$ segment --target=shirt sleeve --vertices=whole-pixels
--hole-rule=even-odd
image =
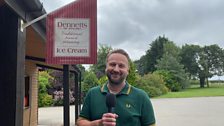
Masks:
[[[141,110],[142,115],[141,120],[143,126],[148,126],[154,124],[155,124],[156,120],[155,119],[153,107],[151,102],[147,94],[144,92],[143,102],[142,107],[142,112]]]
[[[82,105],[82,109],[79,116],[84,118],[90,120],[91,116],[90,118],[90,108],[91,110],[90,105],[90,96],[91,92],[89,91],[86,96],[84,100],[83,107]]]

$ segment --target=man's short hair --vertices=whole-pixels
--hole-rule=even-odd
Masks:
[[[108,59],[111,54],[118,53],[124,55],[127,59],[129,63],[130,59],[130,58],[128,54],[125,50],[121,49],[116,49],[111,51],[107,54],[106,61],[108,61]]]

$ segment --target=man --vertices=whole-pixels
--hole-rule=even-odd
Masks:
[[[129,72],[129,61],[130,59],[128,55],[125,51],[121,49],[116,50],[112,51],[107,55],[105,72],[106,72],[108,78],[108,82],[101,87],[100,86],[90,89],[85,99],[82,110],[79,117],[77,121],[77,126],[155,126],[155,120],[153,108],[149,98],[147,94],[143,90],[135,88],[126,82],[127,77]],[[116,95],[116,104],[114,109],[114,113],[108,113],[106,105],[105,98],[107,93],[112,93]]]

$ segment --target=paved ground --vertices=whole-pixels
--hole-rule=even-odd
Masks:
[[[38,126],[63,126],[63,107],[48,107],[44,108],[39,108],[38,113]],[[74,126],[75,124],[75,109],[74,105],[72,106],[70,106],[70,126]]]
[[[224,97],[205,97],[201,98],[195,98],[165,99],[154,99],[153,102],[155,109],[157,121],[157,126],[224,126]]]
[[[184,98],[162,99],[152,99],[152,103],[154,107],[157,122],[157,126],[224,126],[224,97],[202,97],[198,98]],[[61,107],[52,107],[48,108],[40,108],[39,111],[39,126],[62,126],[63,124],[63,108]],[[70,111],[70,117],[71,126],[74,126],[75,119],[74,115],[74,106],[71,106]]]

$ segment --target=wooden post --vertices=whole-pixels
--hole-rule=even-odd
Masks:
[[[25,62],[25,41],[26,31],[21,31],[21,20],[14,11],[7,6],[3,4],[0,8],[0,56],[1,60],[0,67],[0,101],[1,99],[0,106],[0,111],[1,125],[8,126],[23,126],[23,110],[24,92],[25,94],[24,88],[25,84],[24,84]]]
[[[70,110],[69,106],[70,108],[69,104],[70,106],[69,94],[70,96],[69,87],[69,65],[63,65],[63,90],[64,98],[63,102],[64,108],[64,126],[70,126],[70,111],[68,110]]]
[[[78,117],[79,112],[78,114],[79,110],[79,100],[77,99],[79,99],[78,95],[79,91],[78,82],[78,74],[79,73],[75,72],[75,121],[77,121]]]

